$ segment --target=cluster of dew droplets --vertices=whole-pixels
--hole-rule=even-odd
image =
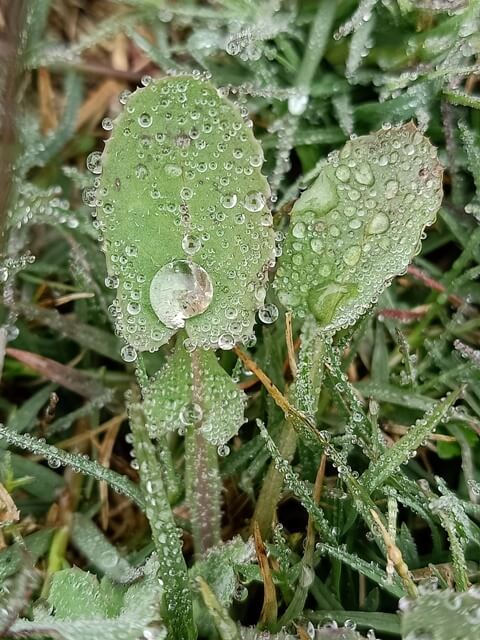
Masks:
[[[183,344],[178,344],[175,351],[164,366],[144,389],[145,409],[148,427],[151,437],[159,437],[170,431],[176,430],[180,435],[184,435],[188,427],[197,426],[205,439],[212,444],[218,447],[219,454],[225,456],[230,452],[225,443],[235,435],[244,422],[245,395],[225,372],[217,362],[214,353],[201,350],[196,355],[197,363],[202,381],[202,397],[200,405],[196,397],[190,353],[184,351]]]
[[[97,208],[96,226],[103,241],[109,265],[108,286],[117,289],[117,297],[110,309],[115,320],[116,332],[128,341],[123,353],[130,362],[135,358],[133,350],[155,350],[179,329],[185,327],[189,335],[187,348],[232,348],[236,342],[246,341],[253,333],[254,311],[264,306],[268,269],[275,263],[272,218],[267,206],[268,186],[260,171],[263,161],[261,149],[232,106],[220,97],[215,89],[199,78],[175,77],[148,85],[149,99],[143,101],[125,91],[120,97],[125,109],[115,123],[107,122],[106,128],[115,134],[108,143],[106,156],[94,151],[86,163],[95,176],[94,186],[85,193],[89,203]],[[142,206],[128,209],[124,203],[142,197]],[[168,236],[162,244],[150,242],[156,233],[164,233]],[[262,312],[267,320],[276,313],[269,307]],[[240,116],[249,117],[247,110]]]
[[[19,315],[15,307],[15,277],[17,273],[35,262],[35,256],[28,253],[16,257],[10,256],[0,262],[0,290],[4,305],[7,311],[6,315],[0,328],[1,336],[0,340],[8,342],[14,341],[18,337],[20,330],[16,323]]]
[[[47,189],[41,189],[35,185],[28,182],[23,182],[17,181],[17,196],[13,207],[8,212],[9,222],[9,226],[17,230],[31,223],[52,223],[64,225],[68,228],[73,229],[77,228],[80,223],[78,218],[70,209],[70,204],[67,199],[61,197],[62,191],[61,187],[57,186],[50,187]]]
[[[328,331],[350,324],[375,301],[386,283],[406,268],[412,256],[418,251],[423,227],[432,222],[441,200],[441,168],[436,159],[436,151],[414,126],[392,127],[387,124],[379,133],[361,138],[352,137],[340,152],[333,152],[317,180],[300,198],[293,209],[289,236],[285,245],[275,281],[281,302],[301,314],[310,311]]]

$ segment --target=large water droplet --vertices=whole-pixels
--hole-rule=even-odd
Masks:
[[[368,164],[361,164],[355,169],[354,174],[355,180],[359,183],[363,185],[369,186],[373,185],[375,180],[372,172]]]
[[[388,230],[390,225],[390,221],[387,215],[382,212],[378,212],[380,213],[375,214],[371,220],[368,225],[367,230],[369,234],[379,234],[383,233]]]
[[[244,205],[247,210],[253,212],[258,212],[264,207],[266,202],[265,197],[262,193],[257,191],[254,191],[247,194],[245,198]]]
[[[153,278],[150,287],[150,302],[158,318],[168,327],[177,329],[185,326],[185,320],[203,313],[209,306],[213,296],[213,285],[207,272],[200,266],[190,261],[182,260],[175,260],[161,268]]]
[[[346,264],[350,266],[354,266],[359,261],[361,254],[361,247],[358,245],[352,245],[345,251],[343,255],[343,259]]]
[[[102,167],[101,160],[102,156],[100,152],[94,151],[88,155],[86,162],[87,169],[93,173],[93,174],[98,175],[102,173]]]

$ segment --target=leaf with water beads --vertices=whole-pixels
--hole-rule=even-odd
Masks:
[[[184,75],[154,82],[124,99],[125,109],[115,122],[112,135],[103,153],[90,156],[88,164],[97,177],[96,192],[90,193],[90,203],[97,208],[97,226],[103,239],[109,276],[118,285],[116,302],[112,307],[118,333],[136,350],[155,350],[184,326],[192,347],[229,348],[252,334],[255,312],[264,302],[267,270],[274,256],[274,238],[271,215],[267,207],[270,187],[261,172],[263,157],[261,148],[238,110],[208,82]]]
[[[187,427],[198,424],[199,431],[207,441],[214,445],[221,446],[236,434],[244,421],[245,395],[232,380],[218,362],[214,352],[201,349],[196,351],[199,363],[199,380],[195,381],[196,385],[200,384],[201,389],[196,389],[194,384],[191,355],[184,348],[181,340],[179,340],[172,355],[164,367],[151,378],[147,387],[143,389],[145,408],[148,418],[147,424],[151,437],[158,437],[168,431],[184,431]]]
[[[400,600],[402,638],[409,640],[421,639],[430,640],[477,640],[480,616],[480,589],[476,585],[464,593],[459,593],[450,589],[442,590],[424,590],[417,599],[411,601],[407,600]]]
[[[66,640],[96,640],[100,637],[105,640],[136,640],[141,637],[153,640],[163,640],[166,636],[165,626],[160,622],[159,603],[162,588],[157,578],[158,564],[153,556],[146,563],[144,577],[127,589],[113,585],[105,578],[100,584],[95,576],[75,568],[59,571],[54,574],[48,600],[54,611],[54,615],[46,615],[42,612],[33,620],[19,620],[13,625],[11,632],[19,637],[60,637]]]
[[[448,418],[449,411],[461,394],[461,390],[456,390],[447,395],[443,400],[439,401],[429,413],[415,423],[404,436],[385,452],[378,461],[373,461],[362,477],[362,483],[371,493],[380,486],[404,464],[414,455],[416,451],[437,427],[440,422]]]
[[[281,302],[301,315],[313,314],[323,332],[333,332],[352,324],[377,300],[379,295],[395,276],[404,272],[412,258],[418,252],[424,228],[433,222],[442,199],[442,168],[438,161],[435,149],[413,124],[389,127],[370,135],[352,139],[338,152],[333,153],[312,186],[303,193],[293,208],[289,232],[275,282]]]

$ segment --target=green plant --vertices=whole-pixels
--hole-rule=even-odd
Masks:
[[[176,2],[151,0],[108,3],[108,17],[88,27],[70,47],[53,40],[63,10],[43,0],[29,4],[23,49],[23,65],[38,78],[39,103],[45,98],[42,72],[62,79],[66,99],[62,117],[48,134],[34,107],[37,94],[28,83],[18,129],[19,147],[7,219],[5,259],[0,274],[4,284],[4,326],[0,331],[6,424],[0,427],[0,492],[2,525],[0,635],[11,637],[241,640],[306,638],[436,640],[474,637],[478,615],[479,481],[478,313],[480,264],[477,190],[479,179],[477,70],[479,2],[355,1],[290,3],[277,1]],[[107,49],[118,59],[147,60],[154,76],[135,77],[142,87],[120,92],[121,111],[105,106],[100,116],[109,138],[102,152],[96,128],[75,126],[77,114],[92,111],[92,101],[83,102],[84,90],[98,90],[83,76],[103,72]],[[122,83],[136,72],[111,67],[107,73]],[[93,177],[77,169],[85,162]]]

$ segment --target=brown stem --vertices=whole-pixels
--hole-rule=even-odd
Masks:
[[[12,188],[12,167],[14,159],[14,150],[16,142],[15,119],[17,102],[18,78],[21,68],[20,56],[19,54],[25,17],[26,0],[0,0],[0,147],[2,151],[0,158],[0,253],[3,253],[6,240],[7,212]]]

